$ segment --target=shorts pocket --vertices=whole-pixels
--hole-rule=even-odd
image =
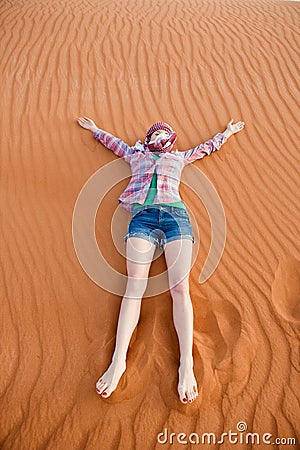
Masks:
[[[189,219],[189,218],[188,214],[186,210],[182,208],[174,208],[173,212],[174,216],[180,217],[181,218],[185,218]]]
[[[139,215],[145,211],[145,209],[138,209],[132,213],[132,215],[131,219],[132,219],[138,215]]]

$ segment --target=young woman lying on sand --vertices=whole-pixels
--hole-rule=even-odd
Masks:
[[[233,119],[229,122],[225,131],[217,134],[210,140],[187,151],[172,150],[177,135],[170,126],[164,122],[154,123],[147,132],[145,142],[139,141],[132,147],[108,133],[98,128],[90,118],[78,118],[78,124],[93,132],[93,136],[105,146],[131,165],[132,179],[119,199],[123,207],[133,213],[124,238],[126,242],[126,260],[128,277],[126,291],[122,300],[118,322],[115,348],[111,363],[106,372],[101,376],[96,384],[96,391],[104,397],[108,398],[116,388],[119,381],[126,368],[126,356],[131,337],[139,319],[142,298],[146,289],[149,271],[156,246],[164,250],[168,273],[169,285],[173,303],[173,319],[179,342],[180,356],[178,392],[180,401],[185,403],[194,401],[198,395],[197,384],[194,376],[192,351],[193,341],[193,310],[189,290],[189,277],[192,255],[193,232],[186,207],[178,192],[181,173],[184,166],[204,157],[219,149],[230,136],[244,129],[244,122],[233,123]]]

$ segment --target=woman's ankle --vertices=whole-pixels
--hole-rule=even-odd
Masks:
[[[193,357],[191,356],[187,357],[181,357],[180,360],[180,367],[187,368],[193,368],[194,363],[193,361]]]
[[[126,365],[126,354],[124,355],[125,354],[121,354],[115,353],[117,354],[114,354],[112,358],[112,362],[119,363],[117,364],[121,363],[125,363]]]

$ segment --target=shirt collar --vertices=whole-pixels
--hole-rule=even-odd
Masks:
[[[144,153],[145,154],[151,154],[151,151],[143,144],[141,140],[137,140],[135,145],[134,147],[138,150]],[[174,153],[174,149],[172,152],[162,152],[160,156],[164,156],[168,158],[169,157]]]

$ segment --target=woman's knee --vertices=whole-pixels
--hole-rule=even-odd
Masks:
[[[148,279],[144,278],[128,277],[125,296],[129,298],[134,298],[138,299],[142,297],[143,296],[147,286],[147,283]]]
[[[177,298],[175,299],[180,298],[185,299],[183,298],[189,299],[190,297],[189,288],[189,284],[188,279],[185,279],[176,283],[174,280],[174,282],[170,284],[170,290],[172,297]]]

